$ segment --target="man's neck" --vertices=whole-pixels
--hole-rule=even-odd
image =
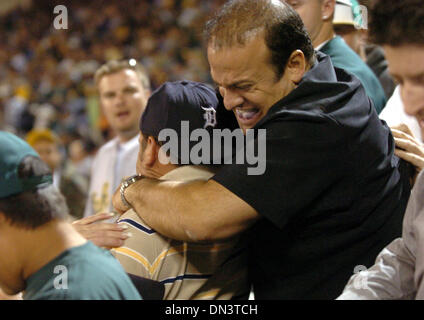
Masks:
[[[18,233],[19,237],[19,247],[22,251],[23,268],[22,273],[25,280],[67,249],[85,244],[88,241],[80,235],[69,222],[54,220],[46,224],[33,230],[25,230],[19,229]]]
[[[332,24],[330,26],[329,22],[325,22],[323,25],[323,26],[317,36],[313,39],[312,40],[313,47],[316,49],[318,47],[322,44],[329,41],[334,38],[335,35],[334,30]]]
[[[137,130],[133,131],[126,131],[117,133],[117,137],[120,143],[124,144],[125,143],[129,141],[135,137],[136,137],[139,132],[138,128]]]
[[[171,163],[162,165],[163,164],[158,164],[156,163],[155,165],[148,169],[143,173],[143,175],[149,178],[151,178],[158,179],[177,168],[178,168],[178,166]]]

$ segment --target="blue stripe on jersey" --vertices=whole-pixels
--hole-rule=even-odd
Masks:
[[[211,277],[211,275],[203,274],[185,274],[173,278],[169,278],[161,281],[159,282],[164,284],[169,283],[173,283],[173,282],[185,279],[207,279]]]
[[[136,228],[146,233],[151,234],[155,233],[155,230],[151,229],[148,228],[130,219],[121,219],[123,220],[119,220],[118,223],[123,222],[129,223],[130,224]]]

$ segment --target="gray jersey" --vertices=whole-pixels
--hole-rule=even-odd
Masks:
[[[357,273],[351,277],[341,296],[337,298],[341,300],[372,299],[424,299],[424,285],[423,281],[424,273],[424,170],[418,177],[410,197],[404,219],[403,224],[402,238],[396,239],[385,248],[378,256],[374,265],[370,268]]]

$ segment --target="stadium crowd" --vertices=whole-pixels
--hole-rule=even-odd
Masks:
[[[50,127],[63,139],[66,146],[76,136],[89,137],[99,144],[110,137],[107,132],[107,124],[101,116],[93,81],[93,74],[100,65],[109,60],[118,59],[134,59],[142,63],[148,70],[153,88],[157,87],[164,82],[183,79],[205,82],[210,82],[207,63],[201,43],[201,35],[203,24],[207,16],[221,5],[224,1],[205,1],[195,0],[173,1],[166,0],[156,1],[125,1],[124,4],[97,0],[89,2],[81,1],[73,1],[66,5],[69,24],[67,29],[55,29],[53,25],[53,9],[61,1],[34,1],[30,7],[24,9],[18,8],[1,17],[0,32],[4,35],[0,41],[0,101],[2,116],[1,128],[10,130],[20,135],[25,134],[33,127]]]

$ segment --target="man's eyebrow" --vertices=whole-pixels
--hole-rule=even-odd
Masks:
[[[131,83],[126,85],[122,88],[125,90],[128,89],[136,89],[139,87],[136,85]]]
[[[253,82],[249,80],[238,80],[240,81],[236,81],[225,86],[226,87],[232,88],[241,86],[245,85],[249,85],[253,84]],[[215,85],[219,87],[220,86],[224,86],[214,81]]]
[[[405,81],[405,79],[409,79],[407,80],[412,81],[418,83],[423,83],[424,81],[424,72],[414,75],[407,75],[399,76],[398,74],[390,72],[391,77],[398,83],[401,84],[401,82]]]
[[[424,80],[424,72],[421,73],[417,75],[412,76],[411,79],[413,79],[415,81],[420,82]]]
[[[115,94],[115,90],[108,90],[102,93],[104,94],[101,95],[108,95]]]
[[[108,90],[103,93],[104,95],[109,94],[107,95],[114,94],[118,91],[121,90],[126,90],[130,89],[132,90],[136,90],[138,89],[137,85],[132,84],[129,84],[125,85],[122,89],[116,90],[114,89]]]

